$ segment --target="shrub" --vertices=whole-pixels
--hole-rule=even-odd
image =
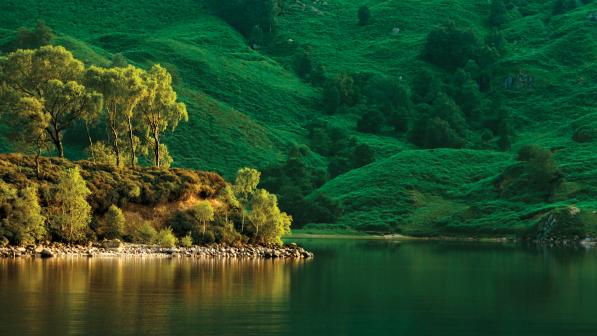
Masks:
[[[564,176],[553,158],[553,153],[536,145],[525,145],[518,151],[517,158],[517,163],[508,167],[498,177],[494,183],[497,189],[505,196],[518,196],[521,190],[527,191],[531,199],[535,195],[547,200],[553,195],[555,191],[564,181]]]
[[[324,111],[328,114],[335,114],[340,106],[341,104],[341,99],[340,92],[335,83],[331,82],[324,86],[323,93],[323,103]]]
[[[187,248],[192,246],[193,244],[193,240],[190,234],[190,233],[185,236],[181,238],[180,237],[179,244],[180,246],[185,247]]]
[[[125,226],[126,220],[123,214],[121,209],[114,205],[111,205],[108,209],[107,213],[104,216],[102,225],[100,229],[102,235],[106,238],[110,239],[114,239],[119,238],[123,236],[125,231]]]
[[[373,133],[380,133],[385,122],[383,114],[377,109],[372,110],[368,111],[358,120],[357,124],[357,128],[360,132]]]
[[[55,37],[51,29],[42,21],[38,21],[34,30],[32,31],[24,27],[21,28],[17,31],[15,40],[14,40],[10,49],[14,50],[19,49],[36,49],[43,46],[50,44],[52,39]]]
[[[91,193],[87,187],[86,182],[81,176],[79,167],[75,166],[74,168],[68,169],[62,173],[53,191],[51,203],[48,208],[48,219],[51,227],[56,235],[65,241],[70,243],[82,241],[85,237],[86,230],[91,221],[91,207],[86,199]]]
[[[174,247],[176,244],[177,240],[171,228],[164,228],[158,232],[154,239],[154,243],[160,246],[161,247]]]
[[[19,191],[0,180],[0,213],[4,213],[0,222],[0,236],[6,236],[12,243],[17,245],[21,244],[24,245],[33,244],[46,236],[45,219],[38,201],[37,191],[32,187],[26,187]]]
[[[365,5],[364,5],[360,7],[357,14],[359,23],[359,25],[365,25],[369,24],[370,18],[371,16],[369,7]]]
[[[507,10],[503,0],[491,0],[490,10],[489,21],[490,26],[499,27],[507,22],[508,17],[507,16]]]
[[[146,221],[139,227],[133,232],[133,241],[144,244],[150,244],[156,241],[157,232],[155,228],[150,223]]]
[[[111,148],[104,143],[99,141],[92,144],[87,150],[90,159],[97,163],[104,164],[115,167],[117,162],[116,157]]]
[[[476,36],[472,30],[468,29],[459,29],[452,21],[433,30],[428,34],[422,55],[425,60],[440,67],[450,70],[453,70],[464,66],[470,59],[475,60],[479,59],[481,46]]]

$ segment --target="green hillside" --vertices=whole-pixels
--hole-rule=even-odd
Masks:
[[[306,218],[311,229],[327,224],[379,232],[397,232],[414,235],[462,234],[499,235],[529,233],[551,213],[563,222],[577,222],[559,214],[579,207],[583,232],[597,232],[592,213],[597,207],[593,200],[597,187],[597,161],[593,146],[597,136],[597,22],[591,19],[597,8],[592,1],[576,1],[563,13],[554,14],[554,0],[505,0],[504,20],[498,27],[488,24],[491,2],[430,0],[426,1],[371,0],[281,1],[281,12],[276,18],[276,29],[261,46],[248,47],[251,42],[216,12],[208,0],[70,1],[21,0],[0,2],[0,44],[9,43],[20,26],[31,27],[41,19],[57,33],[53,43],[65,46],[86,63],[106,65],[117,52],[134,64],[145,68],[159,62],[174,75],[177,92],[188,107],[190,120],[166,139],[176,166],[217,171],[229,178],[242,166],[253,166],[264,171],[264,180],[281,193],[281,206],[296,204],[298,199],[320,204],[322,195],[340,209],[333,220]],[[442,67],[421,57],[429,34],[448,21],[476,35],[482,45],[497,30],[504,43],[500,55],[473,80],[479,84],[478,118],[467,115],[463,101],[457,101],[467,118],[461,134],[462,142],[451,149],[420,148],[413,139],[414,126],[425,108],[439,103],[415,99],[406,116],[409,130],[394,131],[388,124],[370,133],[356,126],[364,115],[378,109],[371,92],[377,79],[394,78],[417,96],[418,86],[432,86],[431,80],[421,80],[423,72],[433,75],[452,98],[461,93],[455,83],[458,70]],[[553,150],[555,162],[562,176],[548,197],[539,197],[523,187],[515,193],[499,190],[496,181],[500,175],[515,185],[526,178],[526,172],[503,173],[517,163],[516,152],[528,143]],[[315,121],[326,124],[324,133],[336,127],[352,145],[367,144],[375,161],[358,165],[344,162],[336,174],[329,173],[337,157],[353,162],[360,154],[318,150],[311,125]],[[322,99],[327,83],[346,73],[354,80],[356,102],[344,104],[333,115],[326,113]],[[303,161],[298,178],[267,176],[274,166],[285,163],[294,145],[310,146],[299,155]],[[327,82],[304,79],[296,71],[298,55],[307,54],[309,64],[320,66]],[[84,158],[86,141],[76,131],[68,135],[67,156],[72,159]],[[508,145],[500,150],[500,126],[487,126],[496,110],[507,111]],[[371,17],[367,25],[358,25],[357,11],[367,4]],[[0,150],[11,151],[8,141],[1,141]]]

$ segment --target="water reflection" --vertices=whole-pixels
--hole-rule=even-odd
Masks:
[[[82,334],[87,335],[129,334],[144,335],[180,334],[189,335],[371,335],[383,334],[414,335],[566,335],[597,334],[597,321],[594,317],[597,305],[597,251],[566,249],[549,249],[499,244],[476,244],[456,242],[424,242],[301,240],[303,245],[316,253],[316,259],[309,261],[178,259],[102,259],[0,260],[0,301],[4,310],[0,313],[0,334],[15,335],[37,334],[52,335]]]
[[[20,323],[1,323],[10,328],[3,330],[13,334],[110,334],[116,331],[126,334],[168,334],[178,330],[201,330],[203,334],[216,334],[227,326],[242,325],[243,320],[255,320],[267,316],[266,322],[260,324],[255,332],[274,334],[280,331],[279,327],[286,324],[286,310],[290,287],[290,272],[301,265],[301,261],[182,259],[143,259],[139,258],[117,259],[56,258],[48,260],[0,260],[0,302],[16,304],[16,308],[3,313],[0,322],[13,321]]]

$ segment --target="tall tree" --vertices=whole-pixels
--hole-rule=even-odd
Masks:
[[[83,73],[84,67],[82,63],[74,58],[70,52],[61,47],[46,46],[36,50],[19,50],[8,55],[0,64],[0,80],[3,84],[3,97],[10,96],[8,109],[19,117],[31,115],[30,107],[34,105],[40,108],[39,112],[45,115],[49,120],[45,130],[60,157],[64,157],[63,133],[85,114],[92,113],[101,109],[102,99],[100,94],[88,90],[82,85],[77,82]]]
[[[258,189],[252,199],[252,209],[249,218],[255,230],[255,240],[259,243],[265,243],[282,244],[281,237],[285,234],[289,232],[292,221],[292,217],[279,209],[278,204],[277,197],[263,189]]]
[[[242,218],[241,225],[241,232],[244,231],[245,217],[245,213],[247,208],[249,204],[249,200],[251,196],[256,190],[260,180],[261,173],[258,171],[252,168],[245,167],[245,168],[240,169],[237,173],[234,187],[242,206],[241,213]]]
[[[168,71],[159,65],[154,65],[143,77],[146,89],[145,95],[136,108],[141,120],[140,126],[153,150],[154,165],[160,168],[162,157],[160,152],[162,135],[169,127],[173,132],[181,120],[188,121],[188,115],[185,103],[177,102],[177,95],[172,86],[172,77]]]
[[[225,217],[225,222],[228,223],[228,219],[231,208],[240,208],[240,203],[237,198],[232,187],[227,183],[226,186],[219,192],[218,197],[225,205],[224,211]]]
[[[44,238],[47,233],[45,226],[45,218],[42,214],[42,210],[38,201],[37,190],[31,186],[17,190],[13,187],[0,180],[0,207],[5,217],[0,220],[0,234],[9,238],[14,244],[32,244]]]
[[[124,138],[128,138],[129,153],[132,167],[134,167],[136,161],[137,141],[134,134],[134,125],[133,120],[136,107],[144,97],[146,93],[146,89],[143,79],[143,71],[131,65],[124,68],[111,68],[107,69],[99,67],[93,66],[89,68],[86,74],[86,83],[91,87],[101,93],[104,98],[104,105],[106,113],[111,145],[116,157],[117,166],[121,166],[123,151],[125,144]]]
[[[202,225],[201,230],[204,235],[206,231],[207,223],[214,220],[214,209],[209,201],[204,200],[199,202],[195,207],[193,213],[195,219],[199,221]]]
[[[87,198],[91,193],[80,173],[78,166],[74,168],[67,169],[58,180],[48,209],[48,219],[51,227],[55,232],[59,236],[65,241],[71,243],[80,241],[84,238],[86,230],[91,220],[91,206],[87,203]]]

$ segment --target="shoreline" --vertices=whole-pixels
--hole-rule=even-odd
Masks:
[[[241,245],[237,247],[220,244],[206,245],[199,245],[188,247],[163,247],[151,245],[122,243],[112,244],[94,244],[90,246],[76,245],[51,244],[46,246],[40,245],[36,247],[32,246],[26,247],[10,246],[0,248],[0,258],[35,258],[74,257],[100,258],[111,257],[160,258],[226,258],[249,259],[276,259],[297,260],[314,258],[314,254],[293,243],[282,246]]]
[[[510,242],[516,242],[520,240],[506,237],[459,237],[441,236],[433,237],[429,236],[425,237],[419,237],[396,234],[384,235],[369,235],[365,234],[361,235],[347,234],[348,235],[338,234],[320,234],[298,233],[300,234],[286,236],[285,239],[344,239],[367,240],[412,241],[459,241],[482,242],[493,242],[497,243]]]
[[[589,237],[581,239],[550,239],[542,241],[534,240],[526,240],[521,238],[509,237],[463,237],[449,236],[423,237],[407,236],[398,234],[380,235],[357,235],[349,234],[345,235],[341,234],[318,234],[300,233],[295,235],[289,235],[284,239],[342,239],[365,240],[405,241],[418,241],[422,242],[427,241],[454,242],[494,243],[511,243],[524,244],[526,243],[549,246],[564,246],[579,245],[588,248],[597,247],[597,238]]]

